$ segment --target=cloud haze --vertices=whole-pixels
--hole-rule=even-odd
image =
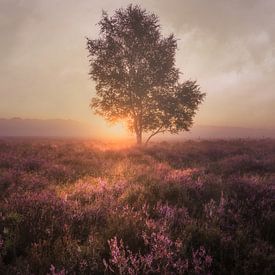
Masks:
[[[181,39],[179,43],[180,52],[179,57],[180,67],[185,69],[185,76],[190,76],[197,79],[208,93],[207,99],[199,114],[199,119],[206,123],[221,125],[230,125],[256,127],[274,127],[275,108],[275,83],[274,79],[275,71],[275,1],[214,1],[168,1],[159,0],[156,8],[162,18],[171,23],[171,27]]]
[[[275,107],[275,1],[237,0],[228,1],[224,0],[176,0],[172,1],[160,0],[151,0],[147,1],[132,1],[158,14],[164,33],[174,32],[178,40],[177,64],[183,73],[183,78],[197,79],[203,90],[208,94],[195,120],[197,124],[268,128],[274,127]],[[89,101],[94,92],[94,87],[88,76],[88,66],[85,36],[96,37],[98,33],[97,23],[103,8],[112,14],[114,9],[126,6],[130,1],[52,0],[0,0],[0,30],[1,34],[0,55],[1,64],[0,71],[0,117],[18,116],[36,118],[68,118],[91,122],[94,127],[103,127],[103,120],[92,115],[89,109]]]

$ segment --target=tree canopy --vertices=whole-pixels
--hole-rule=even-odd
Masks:
[[[176,134],[182,131],[188,131],[192,125],[194,116],[205,96],[200,90],[199,84],[190,80],[180,83],[180,71],[175,66],[175,55],[177,48],[177,41],[173,34],[166,37],[162,36],[158,18],[155,14],[150,13],[138,6],[129,5],[126,9],[117,9],[111,18],[105,11],[99,23],[100,30],[99,39],[87,39],[87,47],[89,54],[90,70],[89,74],[96,84],[96,95],[92,100],[90,105],[96,114],[101,115],[111,122],[127,121],[128,129],[136,134],[137,143],[141,145],[143,133],[147,134],[146,144],[155,134],[166,132]]]

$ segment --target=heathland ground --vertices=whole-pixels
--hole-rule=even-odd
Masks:
[[[275,269],[275,216],[274,211],[275,185],[275,141],[270,139],[255,140],[243,139],[236,140],[192,141],[168,143],[156,143],[144,148],[133,147],[125,148],[110,147],[83,140],[27,139],[1,139],[0,144],[0,274],[7,274],[208,274],[272,274]]]

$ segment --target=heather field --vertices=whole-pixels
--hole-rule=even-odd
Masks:
[[[0,274],[273,274],[275,267],[275,208],[275,141],[266,139],[260,140],[240,140],[190,141],[174,143],[156,143],[144,148],[132,147],[121,149],[84,140],[2,139],[0,143]]]

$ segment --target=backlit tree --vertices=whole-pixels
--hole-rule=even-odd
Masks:
[[[126,9],[117,9],[111,18],[105,11],[99,23],[100,30],[99,39],[87,39],[87,48],[89,52],[90,75],[96,84],[96,95],[92,100],[90,105],[96,114],[101,115],[111,122],[126,121],[130,131],[135,132],[137,144],[142,144],[142,137],[145,132],[147,137],[146,145],[152,137],[159,133],[168,132],[175,135],[181,131],[188,131],[193,123],[193,118],[197,111],[199,104],[203,101],[205,94],[200,91],[200,87],[195,82],[189,80],[181,83],[179,78],[180,72],[175,66],[175,52],[177,48],[177,41],[173,34],[164,37],[161,33],[158,17],[154,14],[150,13],[138,6],[129,5]]]

